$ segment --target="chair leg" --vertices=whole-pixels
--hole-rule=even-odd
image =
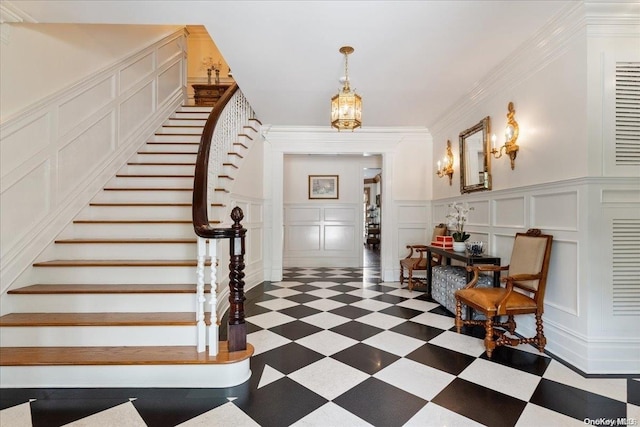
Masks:
[[[463,325],[463,321],[461,316],[462,314],[462,305],[461,301],[456,298],[456,305],[455,324],[457,333],[459,334],[461,333],[461,329]]]
[[[412,275],[413,271],[410,267],[408,275],[408,289],[411,293],[412,292],[413,286],[413,282]]]
[[[402,286],[404,282],[404,269],[402,263],[400,265],[400,285]]]
[[[538,313],[536,313],[536,330],[537,332],[536,339],[538,346],[538,350],[542,353],[546,344],[546,339],[543,332],[542,314]]]
[[[512,334],[516,333],[515,332],[516,327],[516,323],[513,315],[509,315],[508,318],[507,322],[505,324],[506,329]]]
[[[488,359],[491,358],[493,350],[497,346],[493,338],[493,321],[491,317],[487,316],[485,323],[485,327],[486,333],[484,341],[485,346]]]

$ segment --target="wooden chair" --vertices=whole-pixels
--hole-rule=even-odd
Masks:
[[[422,283],[427,280],[413,277],[414,271],[426,271],[427,267],[427,260],[425,256],[427,245],[407,245],[407,247],[410,251],[406,258],[400,260],[400,283],[403,284],[405,279],[408,279],[408,288],[411,292],[415,282]],[[446,234],[447,228],[445,224],[439,224],[434,229],[432,236],[432,241],[436,240],[436,236],[442,236]],[[433,257],[430,261],[432,266],[441,264],[441,258],[439,255]],[[409,275],[405,277],[404,272],[405,268]]]
[[[509,266],[476,265],[467,267],[468,271],[474,271],[473,278],[466,287],[455,292],[456,304],[456,313],[455,326],[459,334],[463,325],[483,325],[485,329],[485,337],[484,342],[487,355],[490,358],[495,347],[502,345],[535,344],[540,352],[543,352],[546,342],[542,324],[543,304],[553,236],[543,234],[537,229],[531,229],[524,233],[516,233]],[[522,314],[534,314],[536,321],[536,336],[531,338],[518,338],[506,336],[506,332],[495,327],[506,329],[511,334],[515,334],[516,324],[513,316]],[[500,280],[506,283],[506,287],[488,288],[475,288],[480,271],[503,271],[508,271],[507,276]],[[485,320],[462,319],[462,304],[484,314]],[[507,321],[501,324],[499,316],[507,316]]]

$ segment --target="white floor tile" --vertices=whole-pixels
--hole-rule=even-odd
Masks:
[[[458,376],[463,379],[514,397],[524,401],[529,401],[540,381],[541,377],[496,363],[482,359],[477,359],[462,372]]]
[[[406,298],[414,298],[419,296],[423,294],[420,292],[414,291],[410,291],[405,288],[401,288],[403,289],[398,289],[393,291],[387,292],[388,295],[392,295],[401,297]]]
[[[547,409],[531,403],[528,403],[517,422],[516,423],[516,427],[540,427],[542,424],[546,427],[573,427],[583,426],[587,425],[581,420],[578,420],[560,413],[553,411]]]
[[[290,296],[295,295],[301,294],[302,292],[292,289],[286,288],[282,288],[284,289],[278,289],[267,291],[264,293],[266,294],[281,298]]]
[[[343,335],[342,335],[326,330],[324,330],[297,340],[296,343],[297,343],[326,356],[331,355],[354,345],[359,342]]]
[[[339,396],[368,378],[370,377],[363,372],[331,358],[324,358],[320,360],[288,375],[288,377],[318,394],[326,399],[331,400]]]
[[[146,427],[146,424],[131,402],[128,402],[108,409],[74,422],[65,425],[69,427],[109,427],[113,426],[132,427]],[[5,425],[3,419],[3,425]]]
[[[260,330],[247,335],[247,341],[253,345],[254,349],[254,355],[260,354],[291,342],[291,340],[273,332],[266,330]]]
[[[363,298],[372,298],[381,295],[382,293],[371,289],[363,288],[359,288],[361,289],[356,289],[347,293],[347,294]]]
[[[453,350],[462,353],[476,357],[482,355],[485,351],[484,343],[483,340],[449,331],[446,331],[429,341],[429,343]],[[415,318],[411,320],[415,321]]]
[[[337,283],[334,281],[313,281],[315,282],[310,282],[307,284],[320,288],[326,288],[335,286],[339,283]]]
[[[398,317],[376,312],[357,318],[356,321],[380,328],[384,329],[388,329],[392,328],[397,325],[404,322],[405,320]]]
[[[356,289],[358,289],[365,288],[368,284],[364,282],[360,281],[354,281],[352,282],[347,282],[342,284],[349,286],[350,286]]]
[[[278,286],[282,288],[289,288],[301,285],[302,284],[304,284],[302,282],[292,281],[284,281],[282,282],[273,282],[272,285]]]
[[[317,290],[311,291],[306,293],[306,294],[314,296],[321,298],[327,298],[341,294],[341,292],[336,291],[328,289],[319,289]]]
[[[334,327],[345,323],[351,320],[349,319],[332,313],[322,312],[300,319],[300,320],[318,327],[325,329],[330,329]]]
[[[270,300],[258,302],[255,304],[271,310],[280,310],[299,305],[299,303],[282,298],[278,298]]]
[[[270,312],[248,317],[245,320],[258,326],[266,329],[281,325],[296,320],[296,319],[290,316],[277,312]]]
[[[426,312],[419,315],[411,319],[414,322],[438,328],[447,330],[453,327],[455,319],[447,316],[431,313]]]
[[[245,413],[235,405],[230,402],[216,408],[178,425],[182,427],[194,427],[199,426],[203,427],[222,426],[247,427],[259,427],[259,425]]]
[[[431,402],[429,402],[408,421],[403,427],[419,427],[436,426],[459,427],[483,427],[483,425]]]
[[[333,300],[325,299],[320,299],[304,303],[303,305],[320,310],[325,311],[329,311],[343,306],[347,304],[341,302]]]
[[[454,380],[455,376],[439,370],[405,358],[401,358],[375,374],[374,377],[428,401],[430,401]]]
[[[31,427],[32,423],[30,403],[25,403],[18,405],[4,409],[0,411],[0,425],[4,426],[17,427]]]
[[[367,310],[376,311],[380,311],[393,305],[391,304],[380,301],[369,299],[365,299],[351,304],[352,306],[362,308]]]
[[[284,374],[275,369],[270,366],[265,364],[263,371],[260,377],[259,383],[257,387],[259,389],[285,376]]]
[[[316,427],[339,426],[362,427],[367,427],[372,425],[332,402],[327,402],[327,403],[291,425],[291,427]]]
[[[640,406],[635,405],[628,403],[627,406],[627,418],[628,420],[633,419],[636,426],[640,424]]]
[[[400,307],[404,307],[413,309],[418,310],[423,312],[427,312],[437,307],[439,305],[436,303],[414,299],[408,299],[395,305]]]
[[[600,378],[584,378],[574,371],[557,361],[552,360],[549,365],[543,376],[544,378],[558,382],[567,385],[585,390],[614,399],[625,402],[627,401],[626,390],[626,379]]]
[[[408,336],[387,330],[373,336],[363,341],[363,343],[380,349],[399,356],[404,356],[410,353],[416,349],[424,345],[424,341],[419,340]]]

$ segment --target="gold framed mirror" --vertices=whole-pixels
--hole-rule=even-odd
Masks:
[[[489,190],[491,189],[490,158],[489,153],[490,148],[488,138],[490,131],[490,118],[487,116],[474,126],[460,133],[459,137],[460,145],[460,165],[461,193]]]

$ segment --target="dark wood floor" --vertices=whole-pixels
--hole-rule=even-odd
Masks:
[[[369,245],[365,245],[363,257],[364,267],[371,268],[380,267],[380,251],[379,247],[373,248],[372,249]]]

